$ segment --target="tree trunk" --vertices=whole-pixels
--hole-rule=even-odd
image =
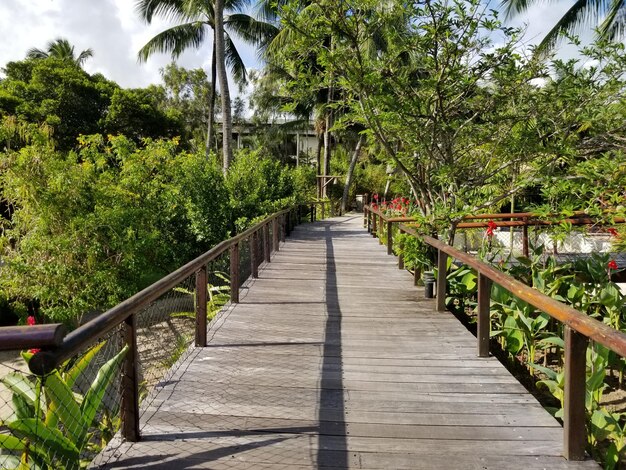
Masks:
[[[205,150],[207,158],[209,157],[212,144],[213,129],[215,109],[216,89],[216,54],[215,33],[214,38],[212,51],[211,72],[211,85],[209,101],[208,123],[207,128],[207,137]]]
[[[356,165],[361,148],[363,143],[364,137],[363,135],[360,135],[350,162],[350,163],[346,177],[341,204],[341,214],[345,213],[346,211],[348,201],[349,189],[352,181],[354,169]]]
[[[325,118],[324,141],[324,163],[323,174],[325,177],[330,175],[331,143],[331,138],[330,129],[332,126],[332,111],[329,106],[332,102],[333,98],[333,89],[332,84],[328,90],[327,103],[326,114]],[[326,186],[324,186],[322,197],[326,197]],[[326,179],[327,178],[323,178],[324,185],[326,183]]]
[[[324,141],[323,134],[319,134],[317,137],[316,161],[317,163],[316,179],[317,187],[317,197],[320,198],[322,197],[321,190],[320,180],[318,177],[321,173],[321,157],[323,146]]]
[[[217,72],[221,95],[222,113],[223,169],[225,173],[228,171],[232,157],[232,118],[230,97],[227,73],[225,59],[225,45],[224,20],[223,16],[224,10],[224,0],[215,0],[215,34],[216,54]]]
[[[327,110],[326,120],[326,124],[324,134],[324,162],[323,175],[326,176],[330,175],[330,169],[331,147],[331,136],[329,130],[331,126],[331,112]],[[324,193],[325,196],[325,190]]]

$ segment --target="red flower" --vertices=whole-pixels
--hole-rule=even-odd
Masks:
[[[607,231],[611,236],[617,237],[619,234],[616,228],[610,227],[612,228],[608,228]]]
[[[379,197],[379,196],[376,192],[373,196],[373,199],[377,201],[378,201]]]
[[[611,270],[617,270],[618,268],[618,266],[615,260],[611,260],[607,265],[608,269]]]
[[[28,316],[26,321],[27,325],[32,326],[36,324],[36,321],[34,316]]]
[[[372,203],[372,208],[373,210],[377,210],[378,208],[378,206],[375,202],[373,205]]]
[[[29,348],[28,353],[33,354],[35,354],[41,351],[41,349],[37,348],[32,348],[34,349],[30,349]]]
[[[492,237],[494,235],[494,231],[497,227],[497,225],[495,222],[491,221],[488,222],[488,227],[486,231],[486,233],[488,237]]]

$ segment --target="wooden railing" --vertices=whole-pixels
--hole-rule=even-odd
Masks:
[[[591,226],[596,225],[597,221],[584,212],[578,211],[566,218],[561,218],[556,215],[549,216],[552,220],[542,219],[540,215],[532,212],[516,213],[484,214],[468,215],[463,217],[463,221],[456,225],[456,229],[488,228],[488,221],[498,220],[497,226],[505,228],[522,227],[522,252],[524,256],[529,256],[529,247],[528,228],[532,227],[557,225],[565,223],[576,226],[581,225]],[[415,223],[417,219],[410,217],[387,217],[380,209],[376,209],[369,205],[364,205],[364,225],[375,237],[378,230],[386,224],[387,242],[388,254],[392,254],[393,240],[393,233],[391,229],[393,224],[406,223]],[[626,223],[626,219],[621,217],[614,217],[612,221],[616,224]]]
[[[207,294],[208,264],[228,251],[230,262],[230,303],[239,303],[240,272],[239,252],[241,244],[247,241],[250,245],[250,271],[253,278],[258,277],[259,267],[263,262],[271,262],[271,253],[279,251],[281,242],[301,221],[307,207],[311,221],[317,220],[316,210],[320,206],[323,219],[327,212],[325,207],[330,201],[317,201],[295,206],[275,213],[243,232],[220,243],[207,252],[73,331],[66,335],[64,327],[58,324],[10,327],[0,328],[0,350],[15,350],[31,348],[42,348],[29,361],[28,366],[32,373],[39,376],[46,376],[66,360],[78,354],[96,342],[104,335],[121,325],[123,344],[129,346],[122,369],[121,410],[121,436],[132,442],[139,440],[139,401],[137,333],[136,315],[153,302],[191,276],[195,276],[195,345],[203,348],[207,343]]]
[[[591,317],[528,286],[492,266],[437,239],[417,233],[416,228],[405,224],[415,220],[410,218],[387,217],[380,211],[365,205],[364,210],[365,217],[364,223],[375,237],[378,228],[387,223],[388,254],[393,252],[392,224],[398,223],[400,232],[419,238],[437,250],[436,309],[440,311],[446,311],[447,274],[447,260],[450,256],[476,271],[478,278],[477,334],[477,356],[482,357],[489,357],[490,323],[490,300],[492,283],[496,283],[517,297],[564,324],[565,345],[563,418],[564,428],[564,457],[570,460],[583,460],[585,456],[585,446],[587,441],[585,400],[586,388],[586,354],[588,342],[592,340],[608,348],[621,356],[626,358],[626,335]],[[503,219],[522,218],[520,226],[537,225],[547,225],[554,222],[531,220],[534,215],[530,213],[520,214],[478,215],[466,219]],[[487,227],[487,223],[462,223],[457,226],[463,228]],[[579,224],[589,223],[588,217],[582,216],[575,219],[574,223]],[[403,268],[403,261],[400,255],[398,267]],[[624,222],[621,218],[615,222]]]

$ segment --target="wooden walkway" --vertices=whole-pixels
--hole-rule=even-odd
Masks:
[[[561,457],[562,428],[495,358],[477,359],[475,338],[450,314],[434,312],[434,302],[423,298],[421,289],[413,288],[411,274],[397,269],[396,260],[363,229],[361,216],[347,216],[299,226],[268,265],[263,266],[259,279],[250,282],[241,294],[241,303],[228,308],[209,327],[210,346],[193,350],[169,381],[160,384],[157,396],[142,417],[142,442],[112,444],[98,460],[97,468],[204,469],[404,468],[419,469],[534,469],[598,468],[594,462],[568,462]]]

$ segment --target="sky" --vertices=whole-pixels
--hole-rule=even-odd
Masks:
[[[159,70],[171,61],[170,55],[153,55],[145,64],[137,63],[137,52],[149,39],[170,25],[159,20],[147,25],[140,20],[134,10],[135,0],[0,0],[0,68],[10,61],[23,59],[30,48],[45,49],[48,42],[60,37],[66,38],[75,46],[77,53],[88,48],[93,49],[95,55],[84,64],[85,70],[90,73],[98,72],[127,88],[144,87],[152,83],[161,83]],[[529,42],[537,43],[574,1],[562,0],[558,2],[542,2],[506,24],[514,26],[528,24],[527,35]],[[188,50],[176,61],[180,65],[187,68],[202,68],[209,71],[211,44],[208,40],[200,50]],[[237,46],[248,68],[260,68],[254,49],[244,45]],[[500,1],[492,1],[495,8]]]
[[[68,39],[75,47],[77,54],[90,47],[95,54],[83,66],[88,73],[99,73],[127,88],[144,87],[152,83],[161,83],[159,69],[171,62],[171,56],[162,54],[155,55],[142,64],[137,62],[137,52],[151,38],[171,25],[159,20],[149,25],[140,20],[134,9],[135,0],[0,0],[0,68],[10,61],[23,59],[30,48],[46,49],[48,42],[60,37]],[[188,68],[203,68],[208,71],[210,63],[211,43],[209,39],[201,49],[187,51],[177,60],[178,64]],[[255,51],[251,47],[237,46],[247,67],[258,67]]]

